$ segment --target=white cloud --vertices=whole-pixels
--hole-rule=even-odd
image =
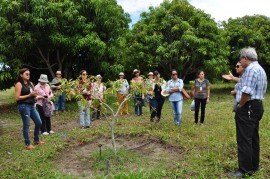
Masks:
[[[159,6],[162,1],[163,3],[163,0],[117,0],[118,4],[122,6],[125,11],[131,14],[133,13],[147,11],[150,6],[154,6],[155,7]]]
[[[156,7],[160,5],[163,1],[164,0],[117,0],[118,4],[121,5],[125,12],[127,12],[131,15],[132,23],[132,24],[136,23],[139,19],[140,18],[140,14],[145,11],[148,11],[149,7],[152,6]]]
[[[270,17],[270,9],[269,11],[270,4],[270,0],[189,0],[190,4],[191,4],[197,8],[202,10],[206,13],[211,15],[211,17],[215,19],[216,22],[225,20],[226,22],[230,17],[234,18],[238,17],[242,17],[246,15],[252,15],[257,14],[264,15]],[[139,20],[139,14],[145,11],[147,11],[150,6],[158,7],[164,0],[117,0],[119,5],[121,5],[125,11],[129,13],[134,23]]]
[[[226,22],[230,17],[233,18],[242,17],[246,15],[252,15],[257,14],[264,15],[270,17],[270,13],[269,9],[270,5],[270,1],[268,0],[190,0],[190,4],[191,4],[197,8],[202,9],[205,13],[210,14],[212,18],[214,18],[217,22],[225,20]]]

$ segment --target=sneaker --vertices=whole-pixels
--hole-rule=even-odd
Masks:
[[[37,145],[39,144],[42,145],[46,143],[43,141],[35,141],[34,144]]]
[[[51,130],[50,132],[49,130],[49,134],[54,134],[55,132]]]
[[[31,145],[26,145],[25,147],[26,149],[31,150],[35,148],[35,146]]]
[[[84,129],[86,127],[82,126],[81,125],[81,129]]]
[[[49,135],[49,133],[47,132],[43,132],[42,135]]]

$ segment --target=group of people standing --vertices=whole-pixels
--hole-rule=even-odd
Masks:
[[[45,141],[39,141],[39,132],[43,135],[47,135],[55,133],[52,129],[51,124],[51,115],[47,115],[44,109],[45,102],[50,102],[53,107],[54,113],[58,113],[61,109],[64,113],[65,109],[65,93],[62,89],[62,76],[61,71],[56,71],[56,76],[52,81],[50,87],[47,75],[41,74],[38,80],[39,82],[35,87],[30,80],[30,70],[26,68],[22,68],[19,73],[18,79],[15,85],[15,94],[19,109],[23,122],[23,135],[25,139],[25,144],[26,148],[31,149],[35,147],[30,144],[28,133],[30,124],[30,117],[32,118],[35,124],[34,141],[35,144],[43,144]],[[134,100],[134,111],[136,116],[140,116],[143,115],[143,108],[145,101],[149,102],[150,110],[150,121],[153,122],[155,120],[160,123],[162,108],[166,97],[162,94],[162,90],[169,95],[169,99],[174,115],[174,119],[175,125],[180,126],[182,119],[183,96],[182,91],[184,85],[183,80],[178,78],[177,70],[172,70],[171,79],[167,83],[164,79],[160,77],[160,73],[156,71],[148,73],[148,79],[143,79],[139,70],[135,69],[133,72],[133,77],[131,81],[131,86],[139,88],[138,90],[133,90]],[[84,100],[79,100],[78,103],[80,114],[80,125],[82,129],[86,128],[90,128],[91,118],[89,109],[94,108],[92,119],[99,119],[101,111],[101,101],[104,101],[103,93],[106,88],[103,84],[101,75],[97,75],[94,82],[90,80],[86,70],[81,70],[80,73],[77,88]],[[204,121],[205,107],[210,95],[209,81],[204,79],[204,72],[200,71],[200,77],[195,82],[194,88],[192,89],[195,99],[195,104],[196,108],[195,115],[195,124],[198,120],[198,114],[200,103],[202,108],[201,123]],[[129,115],[128,102],[125,98],[129,93],[130,86],[123,72],[120,72],[118,81],[120,85],[117,96],[119,104],[120,105],[124,100],[123,107],[120,107],[120,115],[126,114]],[[147,91],[145,92],[139,89],[146,87]],[[98,99],[97,102],[93,102],[93,98]],[[53,96],[55,99],[53,104],[52,100]]]
[[[155,121],[160,122],[162,109],[166,96],[169,96],[169,101],[174,113],[174,121],[175,125],[180,126],[182,121],[182,111],[183,103],[184,99],[182,91],[184,86],[183,80],[178,78],[178,74],[176,70],[173,69],[171,72],[171,79],[167,83],[162,77],[161,79],[159,71],[149,72],[147,79],[143,79],[138,69],[133,69],[133,77],[131,81],[131,86],[137,89],[133,89],[134,101],[134,112],[137,117],[143,115],[142,107],[145,105],[145,101],[149,102],[150,114],[150,121],[153,122]],[[201,118],[200,123],[203,124],[204,123],[206,103],[209,101],[210,93],[210,84],[208,80],[204,78],[204,71],[199,71],[198,79],[196,79],[192,88],[192,93],[194,97],[195,101],[195,123],[198,123],[199,110],[201,106]],[[122,71],[119,75],[119,80],[122,81],[121,86],[118,92],[118,96],[119,104],[123,101],[128,93],[130,87],[128,81],[124,78],[124,74]],[[127,102],[125,102],[125,111],[128,115],[128,109]],[[144,92],[136,88],[146,88],[148,91]],[[120,115],[122,115],[122,106],[120,109]]]
[[[258,58],[255,49],[249,47],[241,50],[240,55],[240,59],[236,66],[236,72],[240,74],[240,78],[235,77],[230,74],[222,76],[226,79],[238,82],[231,94],[235,96],[235,102],[234,107],[236,126],[236,133],[238,149],[238,170],[229,173],[230,176],[239,177],[246,175],[251,175],[260,169],[259,162],[260,149],[259,132],[259,123],[262,118],[264,111],[262,102],[265,96],[267,85],[267,77],[265,71],[258,63]],[[35,123],[34,136],[34,144],[44,144],[45,142],[39,139],[40,132],[45,135],[54,133],[51,128],[50,116],[46,116],[43,108],[44,102],[49,100],[55,95],[57,99],[55,101],[55,111],[65,110],[65,94],[61,92],[61,72],[57,71],[51,87],[48,84],[47,75],[41,75],[36,86],[30,81],[30,73],[29,69],[24,68],[19,71],[19,75],[15,85],[15,95],[19,110],[23,123],[23,135],[26,149],[31,149],[35,148],[30,141],[28,133],[30,125],[30,116]],[[134,109],[135,115],[139,116],[143,115],[142,107],[146,98],[150,105],[150,121],[154,123],[155,117],[157,122],[160,122],[162,109],[165,100],[165,96],[169,96],[169,101],[173,111],[175,125],[180,126],[182,121],[183,93],[184,84],[182,79],[178,78],[178,74],[176,70],[171,70],[171,79],[167,82],[160,77],[160,73],[156,71],[148,73],[148,79],[143,79],[140,75],[140,71],[136,69],[133,72],[133,77],[131,81],[137,87],[142,88],[146,86],[148,87],[146,92],[134,90]],[[194,82],[192,89],[192,93],[195,103],[195,124],[197,124],[199,119],[199,109],[201,108],[200,124],[203,124],[205,119],[205,109],[210,97],[210,83],[205,77],[204,71],[199,71],[198,77]],[[89,82],[86,70],[82,70],[80,74],[78,87],[84,99],[91,104],[93,96],[98,99],[102,100],[105,87],[101,82],[102,76],[97,74],[95,83]],[[119,104],[123,103],[123,110],[120,106],[120,115],[129,114],[127,101],[125,100],[131,87],[125,77],[124,73],[120,71],[119,76],[120,87],[117,96]],[[90,106],[79,103],[80,111],[80,124],[82,128],[90,128]],[[100,106],[96,105],[97,112],[100,112]]]

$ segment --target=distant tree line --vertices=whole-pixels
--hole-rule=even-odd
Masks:
[[[187,0],[164,1],[159,7],[150,7],[148,12],[142,12],[140,20],[129,29],[130,17],[115,0],[1,0],[0,5],[0,90],[6,89],[12,86],[17,76],[18,70],[23,67],[31,69],[31,78],[34,82],[42,72],[53,78],[55,70],[61,70],[66,78],[76,78],[80,70],[85,69],[92,75],[100,74],[107,79],[114,80],[120,71],[124,71],[130,79],[133,68],[140,69],[145,76],[149,71],[158,70],[165,79],[169,79],[170,69],[177,69],[182,78],[186,80],[194,79],[196,72],[200,69],[204,69],[209,79],[213,81],[220,79],[220,75],[232,70],[238,58],[240,49],[247,46],[255,47],[258,53],[259,61],[269,74],[270,54],[270,18],[261,15],[247,16],[222,22],[218,24],[209,15],[189,4]]]

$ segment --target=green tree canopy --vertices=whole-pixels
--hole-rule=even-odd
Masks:
[[[228,62],[227,58],[229,50],[226,43],[226,38],[221,36],[221,31],[210,15],[206,14],[202,11],[197,9],[191,5],[185,0],[173,0],[172,2],[168,1],[164,1],[158,8],[150,7],[149,12],[145,12],[141,14],[141,20],[135,24],[132,30],[132,34],[129,39],[130,48],[129,49],[129,61],[126,62],[131,67],[136,67],[143,71],[147,71],[155,69],[159,69],[163,73],[165,77],[169,77],[169,71],[174,68],[178,70],[182,78],[185,79],[188,75],[192,75],[193,80],[195,76],[194,74],[200,69],[204,69],[211,80],[217,77],[229,68],[227,66]]]
[[[21,0],[2,0],[0,3],[0,61],[1,67],[0,78],[1,90],[11,86],[16,76],[18,69],[22,67],[29,67],[34,78],[38,78],[41,73],[50,74],[53,78],[55,70],[62,70],[66,76],[75,77],[81,69],[86,69],[92,74],[102,73],[106,75],[110,71],[124,69],[115,60],[120,59],[122,54],[117,51],[123,47],[123,40],[122,35],[128,31],[129,15],[124,12],[121,6],[117,5],[116,0]]]
[[[257,51],[260,64],[265,67],[270,75],[269,67],[270,63],[270,18],[262,15],[254,15],[252,16],[245,16],[240,18],[232,19],[231,18],[226,22],[223,23],[224,29],[224,37],[228,37],[230,49],[230,54],[229,58],[232,68],[234,68],[234,66],[239,59],[239,51],[243,48],[249,46],[254,47]]]

